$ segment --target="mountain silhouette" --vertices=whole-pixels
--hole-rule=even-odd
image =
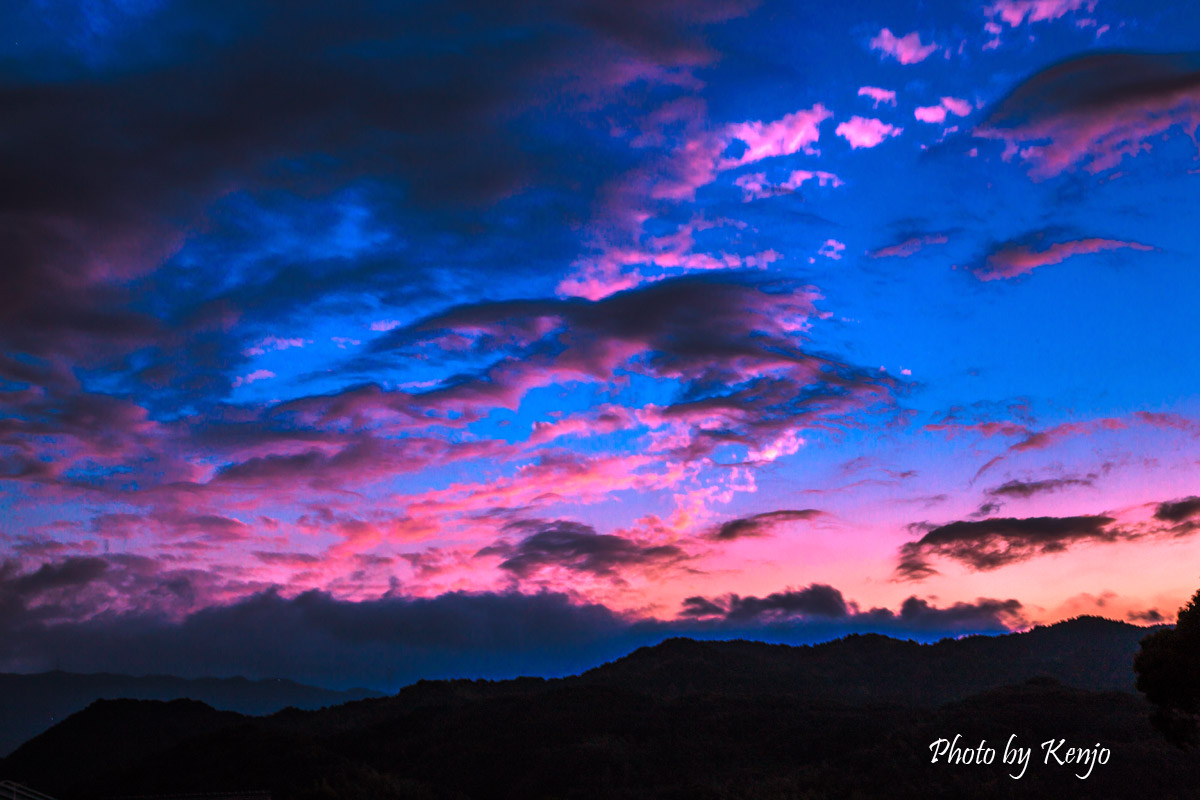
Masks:
[[[20,744],[99,699],[131,698],[136,699],[169,700],[183,698],[201,701],[215,708],[255,715],[269,714],[289,706],[312,709],[368,697],[379,697],[381,693],[365,689],[338,691],[309,686],[282,679],[250,680],[243,678],[211,678],[187,679],[165,676],[132,676],[101,673],[85,674],[53,671],[39,674],[0,673],[0,755],[7,755]]]
[[[0,763],[0,775],[69,800],[189,792],[269,789],[277,800],[332,798],[611,798],[1071,797],[1075,796],[1193,798],[1200,781],[1200,760],[1165,743],[1149,725],[1147,703],[1133,691],[1132,657],[1147,629],[1096,618],[1082,618],[1020,634],[960,639],[925,645],[865,634],[805,648],[740,641],[668,640],[571,678],[549,679],[421,681],[390,697],[360,700],[320,710],[285,709],[263,718],[217,710],[195,701],[102,700],[29,741]],[[1004,764],[931,764],[929,743],[958,734],[973,747],[981,740],[998,749],[1010,738],[1036,750],[1019,783]],[[1041,763],[1040,742],[1059,739],[1083,748],[1102,743],[1112,756],[1082,782],[1073,767]]]

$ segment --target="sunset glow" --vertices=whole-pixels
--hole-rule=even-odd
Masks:
[[[673,634],[809,642],[870,629],[923,639],[1009,630],[1091,613],[1144,624],[1169,619],[1200,583],[1199,225],[1200,7],[1055,0],[827,5],[753,2],[317,3],[106,0],[6,5],[0,51],[0,254],[0,670],[70,669],[289,676],[335,685],[393,685],[423,677],[564,672]]]

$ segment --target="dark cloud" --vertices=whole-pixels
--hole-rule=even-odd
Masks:
[[[973,603],[959,602],[944,608],[933,606],[927,600],[912,596],[902,603],[899,612],[883,608],[861,609],[854,603],[846,601],[840,591],[830,585],[814,584],[802,589],[773,593],[764,597],[731,595],[720,598],[690,597],[685,600],[680,615],[681,619],[694,620],[712,630],[744,629],[749,624],[775,631],[788,629],[818,631],[834,626],[841,631],[872,630],[884,632],[987,631],[1005,631],[1024,625],[1023,606],[1017,599],[999,600],[982,598]]]
[[[680,617],[692,617],[696,618],[718,616],[723,616],[727,611],[725,606],[701,596],[693,596],[685,599],[680,613]]]
[[[957,602],[948,607],[938,608],[914,596],[905,600],[896,619],[902,626],[922,630],[1001,630],[1024,626],[1025,621],[1022,615],[1024,605],[1015,599],[1001,600],[980,598],[973,603]]]
[[[776,615],[785,616],[803,615],[824,617],[836,619],[848,616],[848,607],[840,591],[831,586],[820,584],[814,584],[802,590],[773,593],[762,598],[731,596],[727,605],[726,620],[739,621]]]
[[[1154,514],[1156,519],[1166,522],[1178,523],[1186,521],[1200,514],[1200,497],[1190,496],[1181,499],[1159,503]]]
[[[539,354],[564,331],[569,338],[559,354],[566,367],[578,368],[585,374],[605,366],[623,354],[605,352],[612,343],[625,343],[648,355],[649,366],[660,372],[678,371],[693,378],[712,373],[729,376],[732,359],[740,357],[760,361],[807,361],[787,325],[813,314],[812,295],[803,285],[781,279],[765,280],[742,273],[721,273],[713,275],[686,276],[657,282],[595,301],[578,298],[554,298],[490,302],[458,306],[395,330],[371,343],[377,353],[436,343],[447,350],[464,352],[505,350],[522,355]]]
[[[129,554],[113,554],[102,556],[73,556],[43,563],[31,571],[15,560],[0,562],[0,639],[21,638],[22,631],[31,626],[73,624],[95,617],[145,610],[164,615],[183,614],[219,598],[220,578],[206,570],[176,567],[170,561]]]
[[[621,570],[666,565],[687,557],[682,549],[674,545],[643,545],[617,535],[596,533],[590,526],[566,520],[546,521],[525,520],[508,524],[506,528],[529,534],[516,543],[501,542],[481,549],[476,556],[501,556],[500,567],[520,578],[527,578],[545,567],[558,567],[603,577],[617,577]]]
[[[1058,478],[1035,481],[1029,481],[1011,480],[1005,483],[987,490],[987,494],[993,497],[1028,498],[1038,494],[1054,492],[1064,488],[1086,486],[1092,486],[1092,480],[1084,478]]]
[[[1155,510],[1154,519],[1171,525],[1164,532],[1180,537],[1192,534],[1200,530],[1200,497],[1189,496],[1181,499],[1159,503]]]
[[[1091,54],[1069,60],[1042,71],[1022,83],[990,110],[974,135],[1004,141],[1008,156],[1019,154],[1028,162],[1033,178],[1046,178],[1077,169],[1097,173],[1115,168],[1125,156],[1151,149],[1151,141],[1177,126],[1192,131],[1200,120],[1196,99],[1200,98],[1200,54],[1162,54],[1110,52]]]
[[[709,638],[749,637],[792,644],[823,641],[853,632],[875,631],[927,641],[968,632],[1003,632],[1023,625],[1020,602],[984,599],[941,608],[912,596],[897,611],[879,608],[861,611],[831,586],[819,584],[760,597],[688,598],[679,621],[668,622],[631,618],[596,604],[581,604],[560,593],[449,593],[427,598],[404,596],[397,590],[378,598],[348,602],[315,590],[288,597],[272,588],[220,604],[210,601],[217,588],[149,559],[111,557],[66,559],[30,569],[13,562],[0,562],[0,671],[38,671],[55,667],[79,672],[162,673],[190,677],[207,676],[285,677],[321,685],[393,688],[428,677],[501,677],[572,674],[675,635]],[[173,594],[192,603],[185,612],[167,615],[161,603],[141,606],[103,605],[94,601],[71,603],[73,594],[110,591],[121,583],[130,591]]]
[[[709,534],[709,538],[720,541],[730,541],[743,538],[764,536],[778,524],[793,521],[809,521],[822,516],[825,512],[815,509],[789,510],[783,509],[730,520],[726,521]]]
[[[622,370],[682,383],[679,399],[668,406],[645,409],[640,419],[647,424],[676,424],[690,427],[689,441],[678,450],[681,457],[698,458],[727,442],[750,446],[752,460],[769,460],[771,443],[807,425],[829,425],[865,408],[889,403],[897,382],[875,369],[857,367],[805,349],[800,331],[805,321],[816,313],[810,288],[789,280],[768,280],[744,273],[724,272],[667,279],[598,300],[548,298],[464,304],[396,329],[372,341],[372,354],[354,364],[356,370],[380,369],[401,359],[481,359],[486,364],[473,372],[462,372],[431,390],[414,394],[364,385],[338,394],[292,400],[279,410],[329,422],[386,412],[402,419],[445,420],[452,409],[460,425],[496,407],[515,408],[529,391],[555,382],[608,382],[614,373]],[[716,418],[721,425],[699,424]]]
[[[935,557],[950,558],[978,571],[990,570],[1040,555],[1065,551],[1071,545],[1083,542],[1110,542],[1133,536],[1113,527],[1114,518],[1100,515],[1087,516],[1016,518],[997,518],[972,521],[958,521],[930,528],[919,540],[901,546],[897,574],[902,579],[919,580],[936,573],[929,561]]]
[[[24,574],[17,574],[17,564],[6,562],[0,568],[0,576],[6,591],[6,598],[10,601],[20,601],[28,598],[37,597],[50,590],[77,587],[91,583],[108,570],[108,563],[103,559],[91,557],[71,557],[61,562],[41,564],[35,571]]]
[[[495,229],[497,244],[520,237],[522,258],[564,260],[578,244],[563,240],[549,250],[520,233],[528,229],[546,230],[545,241],[588,216],[598,187],[630,166],[607,147],[593,148],[585,170],[564,141],[599,136],[591,117],[636,117],[695,86],[692,72],[719,57],[706,41],[706,26],[747,12],[743,2],[478,2],[390,5],[358,0],[341,4],[335,14],[316,2],[178,0],[147,11],[143,21],[93,26],[68,5],[12,16],[5,30],[29,45],[0,65],[0,101],[8,111],[0,127],[4,156],[0,163],[0,341],[8,351],[66,354],[107,365],[137,350],[136,378],[165,391],[181,387],[209,397],[229,391],[228,371],[244,361],[233,319],[248,328],[314,304],[354,307],[356,290],[395,301],[413,301],[432,287],[417,230],[436,231],[439,257],[446,242]],[[411,231],[403,253],[339,233],[342,209],[353,206],[372,219]],[[196,269],[219,263],[221,280],[197,280]],[[288,243],[305,236],[320,244],[287,253]],[[486,273],[504,256],[490,253],[478,259]],[[48,33],[58,30],[89,31],[87,36]]]
[[[107,671],[142,675],[149,671],[190,677],[207,676],[286,677],[326,685],[395,687],[425,677],[511,677],[521,674],[562,674],[579,671],[620,655],[647,641],[632,630],[629,622],[601,605],[576,605],[562,594],[445,594],[431,599],[392,597],[350,603],[313,590],[288,599],[272,589],[225,605],[213,605],[175,619],[151,609],[54,619],[38,606],[47,599],[46,575],[25,582],[6,568],[0,570],[0,670],[34,671],[55,668],[84,672]],[[35,581],[41,588],[36,598],[27,586]]]
[[[1000,503],[992,502],[986,502],[981,504],[979,508],[969,516],[976,518],[981,518],[986,517],[1000,510],[1004,506]]]

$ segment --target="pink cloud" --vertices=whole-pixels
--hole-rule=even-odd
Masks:
[[[947,110],[941,105],[935,106],[917,107],[914,112],[915,118],[923,122],[934,124],[939,124],[945,121]]]
[[[896,105],[896,91],[872,86],[863,86],[858,89],[858,96],[862,97],[865,96],[872,100],[874,108],[878,108],[881,103],[887,103],[894,106]]]
[[[777,254],[772,251],[763,251],[747,255],[724,253],[715,254],[696,251],[695,233],[719,227],[724,223],[707,222],[699,217],[681,226],[672,233],[660,236],[645,237],[635,245],[624,248],[611,248],[603,255],[603,263],[616,267],[635,265],[651,266],[663,269],[678,269],[690,271],[731,269],[746,267],[762,268],[776,260]],[[820,173],[822,186],[827,178],[838,179],[828,173]],[[795,183],[796,188],[804,181],[802,177]],[[805,173],[811,177],[818,173]]]
[[[1035,22],[1056,20],[1070,13],[1085,7],[1090,11],[1095,9],[1096,0],[998,0],[993,5],[987,6],[984,10],[989,17],[999,17],[1011,27],[1017,27],[1027,20],[1031,23]]]
[[[312,341],[299,338],[282,338],[274,336],[268,336],[243,351],[245,355],[252,356],[262,355],[269,351],[286,350],[292,348],[301,348],[308,344]]]
[[[800,153],[815,154],[822,122],[834,116],[820,102],[770,121],[754,120],[723,125],[713,130],[703,119],[703,104],[697,101],[671,106],[682,117],[684,130],[681,143],[618,178],[603,190],[605,210],[592,243],[595,253],[581,258],[557,287],[558,294],[597,300],[659,278],[628,267],[635,265],[686,271],[721,268],[762,267],[778,259],[773,251],[744,254],[694,252],[693,247],[658,250],[654,240],[646,241],[644,226],[656,214],[659,201],[680,202],[692,201],[700,188],[713,183],[721,172],[772,158]],[[667,139],[663,134],[646,137],[646,144]]]
[[[262,380],[276,377],[274,372],[263,369],[257,369],[246,375],[237,377],[231,385],[235,388]]]
[[[746,201],[795,192],[807,181],[816,179],[819,186],[841,187],[845,183],[835,174],[823,171],[794,170],[786,181],[778,184],[769,184],[765,173],[751,173],[740,176],[733,183],[743,190]]]
[[[1079,240],[1055,243],[1041,249],[1035,249],[1031,246],[1010,244],[990,253],[987,257],[983,266],[974,270],[976,277],[984,281],[1013,278],[1031,272],[1038,267],[1060,263],[1072,256],[1119,249],[1131,249],[1139,251],[1152,251],[1153,247],[1141,243],[1099,238],[1090,238]]]
[[[799,110],[772,122],[751,121],[725,126],[723,141],[727,144],[737,140],[745,144],[745,151],[738,157],[719,161],[718,168],[724,170],[769,158],[802,152],[816,154],[813,145],[818,141],[820,124],[833,116],[832,112],[819,103],[808,109]]]
[[[693,200],[697,189],[712,182],[720,172],[770,158],[798,153],[817,154],[814,146],[820,138],[820,124],[834,115],[818,102],[808,109],[801,109],[772,121],[753,120],[726,124],[714,131],[701,126],[700,109],[692,108],[689,127],[696,128],[684,135],[682,143],[670,150],[667,155],[625,175],[610,190],[610,202],[619,206],[621,213],[629,214],[631,209],[642,209],[646,198],[677,201]],[[743,149],[737,157],[723,155],[736,142],[740,142]],[[637,211],[631,221],[640,223],[650,216],[649,211]]]
[[[941,105],[954,114],[958,116],[967,116],[972,112],[973,108],[969,101],[958,98],[947,96],[941,97]]]
[[[942,97],[938,105],[923,107],[917,107],[914,112],[914,116],[921,121],[933,124],[940,124],[944,122],[948,113],[952,113],[958,116],[967,116],[972,112],[972,105],[967,101],[952,97]]]
[[[592,411],[567,417],[559,420],[535,422],[528,440],[529,444],[542,444],[564,436],[589,436],[600,435],[633,428],[640,424],[629,409],[614,405],[604,405]]]
[[[758,449],[754,449],[749,452],[750,461],[755,461],[768,463],[773,462],[780,458],[794,454],[806,444],[806,440],[792,430],[788,430],[773,440]]]
[[[834,260],[841,260],[842,256],[842,252],[846,249],[846,245],[843,243],[834,239],[827,239],[818,250],[818,254],[827,258]]]
[[[917,32],[913,32],[901,37],[897,37],[887,28],[883,28],[869,43],[871,49],[880,51],[886,55],[894,58],[902,64],[906,65],[918,63],[924,60],[940,47],[934,43],[923,45]]]
[[[406,498],[408,513],[417,519],[448,520],[448,515],[476,514],[496,509],[552,506],[557,503],[588,504],[600,502],[616,492],[633,489],[648,491],[673,487],[686,477],[685,465],[672,463],[647,455],[586,458],[562,451],[543,453],[537,462],[521,466],[514,476],[483,482],[454,484],[444,489],[433,490]]]
[[[888,138],[900,135],[904,129],[883,122],[877,119],[854,116],[848,121],[843,122],[836,127],[835,133],[848,141],[852,149],[875,147]]]

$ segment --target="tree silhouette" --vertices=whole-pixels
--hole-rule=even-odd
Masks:
[[[1179,612],[1175,627],[1161,630],[1144,638],[1134,661],[1134,668],[1138,675],[1136,686],[1155,707],[1151,720],[1168,740],[1182,747],[1197,745],[1200,719],[1200,590],[1188,602]]]

